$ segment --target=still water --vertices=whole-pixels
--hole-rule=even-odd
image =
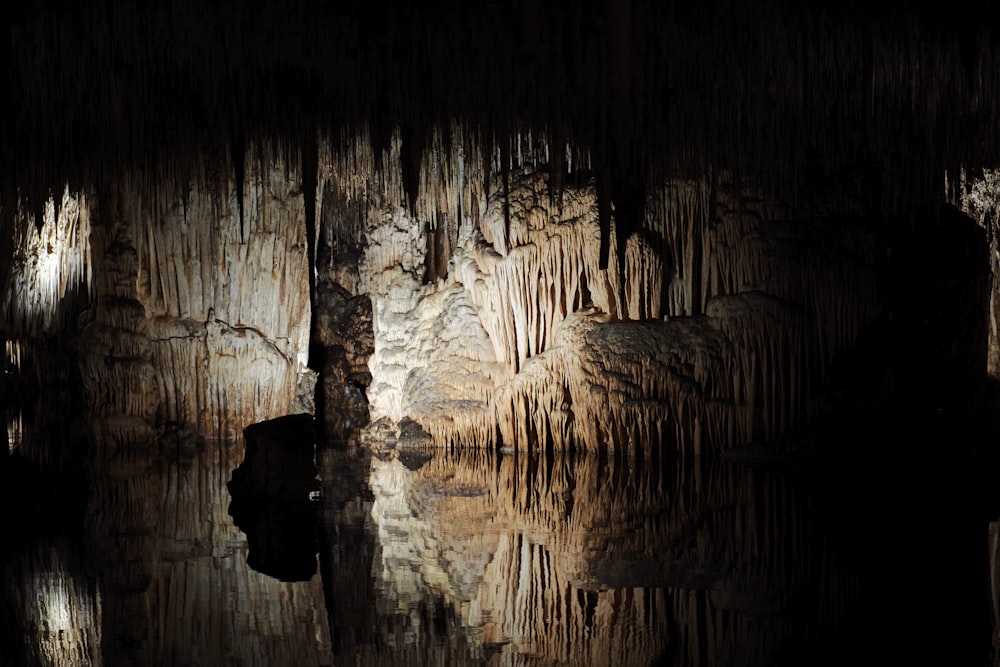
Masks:
[[[266,508],[234,515],[229,482],[244,459],[245,443],[186,437],[117,453],[103,462],[52,472],[24,460],[16,446],[2,459],[6,536],[2,548],[2,628],[0,665],[790,665],[895,664],[916,659],[945,664],[988,664],[991,658],[991,604],[987,519],[969,480],[935,466],[905,462],[760,466],[724,461],[646,461],[553,453],[505,453],[479,450],[403,452],[324,447],[317,456],[319,480],[308,509]],[[297,562],[282,570],[282,555]]]

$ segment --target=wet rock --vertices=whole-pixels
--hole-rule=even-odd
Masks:
[[[292,413],[302,413],[315,414],[316,409],[315,400],[316,385],[320,375],[315,371],[311,369],[302,369],[299,373],[297,382],[295,399],[292,408]]]
[[[397,444],[400,449],[429,447],[432,442],[432,438],[423,428],[420,424],[405,416],[398,424],[398,440]]]
[[[317,287],[317,302],[313,339],[318,348],[315,352],[320,355],[321,378],[317,395],[317,412],[322,418],[325,435],[334,440],[346,440],[354,432],[368,423],[369,411],[366,390],[372,379],[367,363],[374,349],[371,300],[366,296],[355,296],[333,281],[326,278]]]

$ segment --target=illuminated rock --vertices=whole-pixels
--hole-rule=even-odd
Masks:
[[[552,207],[544,174],[529,173],[510,183],[508,212],[496,197],[477,228],[462,228],[446,279],[427,285],[376,250],[367,255],[369,265],[388,264],[382,278],[369,284],[376,314],[371,396],[372,418],[415,419],[441,442],[567,447],[635,452],[635,446],[699,453],[779,438],[806,423],[810,386],[817,385],[838,351],[849,347],[880,309],[872,238],[839,222],[783,222],[781,208],[715,194],[693,182],[666,184],[647,220],[650,235],[629,237],[622,271],[599,269],[600,239],[595,195],[591,188],[564,188],[561,208]],[[409,257],[399,217],[387,217],[370,235],[398,239],[393,257]],[[419,257],[420,237],[409,239],[412,255]],[[726,208],[717,220],[709,220],[707,211]],[[673,259],[664,265],[664,247]]]
[[[4,158],[2,250],[15,260],[3,269],[5,340],[29,336],[78,314],[88,293],[91,329],[80,350],[86,392],[100,416],[185,425],[234,437],[244,425],[289,412],[310,360],[330,401],[331,430],[338,439],[371,418],[413,418],[439,441],[496,442],[535,420],[535,439],[587,439],[569,415],[590,410],[581,396],[560,400],[555,369],[527,368],[553,349],[563,321],[591,308],[617,322],[708,317],[722,300],[757,291],[803,312],[785,330],[764,314],[726,317],[724,334],[747,365],[735,400],[764,391],[750,418],[711,414],[717,407],[689,409],[666,429],[738,431],[741,439],[773,439],[802,422],[810,391],[883,306],[877,284],[887,236],[905,235],[908,221],[942,198],[941,173],[967,159],[979,167],[995,158],[999,123],[992,123],[995,44],[975,26],[953,31],[915,10],[904,18],[874,7],[870,16],[767,4],[752,11],[735,3],[681,11],[661,3],[636,2],[611,8],[554,8],[531,3],[430,12],[416,5],[388,13],[410,27],[386,32],[351,9],[301,7],[285,12],[226,4],[209,12],[181,5],[162,13],[25,11],[14,32],[32,48],[7,48],[12,100],[0,137]],[[331,285],[372,305],[372,339],[341,321],[340,343],[366,341],[324,360],[308,357],[320,344]],[[120,326],[130,313],[97,313],[111,297],[135,301],[145,321]],[[495,393],[544,384],[549,395],[512,407]],[[791,344],[787,369],[772,345]],[[120,349],[103,369],[97,350]],[[370,387],[361,359],[372,348]],[[646,416],[640,430],[652,432],[659,417]],[[360,306],[348,321],[368,324]],[[106,397],[119,383],[129,398]],[[106,40],[108,31],[137,39]]]

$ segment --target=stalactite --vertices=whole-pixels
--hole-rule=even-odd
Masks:
[[[317,231],[317,221],[318,165],[318,148],[315,136],[310,134],[301,146],[300,169],[302,184],[306,249],[308,290],[311,318],[309,334],[309,367],[318,371],[319,360],[313,357],[317,356],[313,339],[314,332],[316,328],[317,286],[317,243],[319,235]]]
[[[246,167],[245,162],[246,152],[245,141],[242,136],[242,132],[235,129],[231,153],[238,213],[240,237],[241,242],[245,239],[245,187]]]
[[[290,143],[315,130],[338,132],[373,121],[367,139],[377,171],[396,167],[381,158],[394,127],[402,122],[429,138],[442,119],[464,119],[468,136],[496,128],[484,145],[512,145],[548,126],[572,143],[600,154],[612,172],[609,202],[619,209],[637,166],[649,161],[657,178],[683,166],[697,173],[711,163],[742,173],[764,173],[769,193],[784,192],[797,181],[804,147],[812,143],[832,168],[871,158],[914,175],[892,192],[871,195],[884,212],[915,209],[915,193],[946,159],[987,158],[999,144],[993,127],[996,45],[985,34],[955,29],[878,9],[862,16],[810,8],[793,12],[776,2],[752,11],[731,1],[689,14],[657,3],[634,2],[610,12],[608,21],[589,21],[586,8],[538,7],[531,3],[452,10],[446,14],[412,6],[394,21],[391,31],[348,8],[318,8],[296,0],[282,11],[228,3],[196,12],[181,4],[153,14],[115,1],[111,9],[86,7],[70,13],[31,8],[16,23],[17,45],[6,52],[7,81],[12,91],[2,142],[9,182],[2,188],[5,202],[22,195],[28,209],[68,181],[86,191],[100,175],[111,178],[148,167],[183,175],[202,145],[222,149],[277,137]],[[527,46],[522,22],[514,19],[523,10],[546,38]],[[45,126],[44,132],[22,132],[16,128]],[[158,187],[159,179],[147,174],[146,185]],[[470,82],[481,94],[468,96]]]
[[[417,289],[415,277],[373,290],[384,311],[377,319],[374,396],[395,387],[373,403],[374,416],[415,417],[440,442],[496,444],[528,449],[547,443],[596,451],[617,448],[634,455],[638,445],[697,454],[777,438],[805,423],[806,398],[837,352],[849,346],[879,309],[871,248],[859,230],[839,224],[770,221],[782,212],[758,200],[715,191],[708,183],[667,183],[653,198],[645,232],[629,238],[623,262],[617,259],[617,242],[609,254],[625,272],[599,270],[599,235],[593,189],[568,189],[560,215],[549,209],[545,175],[536,171],[511,182],[509,227],[497,198],[485,212],[478,229],[465,229],[455,256],[453,278],[467,291],[477,322],[493,355],[484,358],[507,365],[515,374],[510,381],[495,373],[475,396],[476,408],[456,415],[468,394],[431,371],[427,351],[441,334],[406,321],[433,321],[444,313],[437,301],[445,287]],[[670,299],[661,293],[664,252],[674,269]],[[671,307],[669,322],[661,322],[660,305],[666,301]],[[462,364],[442,364],[452,374],[469,363],[461,353]],[[394,266],[387,257],[375,265]],[[401,278],[396,270],[384,275]]]
[[[92,277],[90,249],[90,214],[87,197],[65,188],[58,203],[51,197],[43,206],[40,229],[22,209],[15,218],[14,240],[15,254],[10,263],[2,296],[3,328],[10,338],[52,334],[71,322],[81,304],[78,296],[90,294]]]
[[[873,247],[840,219],[868,214],[897,220],[937,196],[942,164],[979,164],[996,153],[996,45],[982,35],[959,48],[956,35],[910,16],[787,13],[770,4],[753,11],[732,2],[689,11],[634,1],[604,22],[588,20],[582,10],[541,6],[481,7],[441,15],[411,6],[382,26],[345,11],[293,2],[280,12],[227,3],[202,17],[179,5],[154,16],[116,2],[76,13],[27,11],[5,56],[15,103],[5,108],[3,214],[16,238],[3,304],[5,340],[55,329],[83,307],[67,298],[90,279],[84,200],[47,203],[48,192],[94,192],[113,182],[132,226],[117,246],[106,248],[89,290],[107,299],[94,307],[93,346],[122,356],[104,369],[91,358],[82,365],[98,384],[119,382],[131,390],[148,383],[141,336],[153,337],[156,363],[188,377],[193,364],[210,363],[247,376],[244,388],[163,379],[164,414],[197,422],[200,402],[240,404],[250,412],[281,410],[309,339],[303,319],[315,296],[318,193],[329,190],[359,212],[335,232],[368,247],[356,284],[383,307],[375,319],[389,358],[385,413],[399,416],[417,403],[406,397],[408,371],[423,373],[410,387],[428,388],[433,374],[405,359],[402,332],[429,334],[438,325],[400,323],[415,308],[459,309],[474,326],[477,361],[490,365],[493,380],[537,366],[556,374],[567,361],[552,350],[564,320],[592,306],[616,321],[698,317],[697,324],[651,327],[653,338],[714,321],[732,345],[749,353],[731,370],[737,378],[723,401],[706,401],[694,384],[650,382],[630,394],[612,381],[590,387],[527,373],[496,406],[485,407],[496,384],[475,395],[473,416],[445,417],[447,401],[437,401],[428,429],[453,434],[457,424],[494,439],[498,430],[485,415],[524,412],[499,430],[520,441],[576,434],[596,448],[607,433],[578,431],[579,392],[628,404],[612,408],[613,431],[665,433],[696,448],[730,439],[773,436],[801,419],[794,400],[859,333],[880,305],[871,284]],[[101,395],[99,411],[134,411],[147,420],[150,406]],[[768,313],[776,301],[801,315],[780,332]],[[150,329],[140,327],[120,297],[140,304]],[[59,226],[78,225],[70,243],[61,241]],[[734,311],[762,307],[758,322]],[[580,188],[564,187],[564,172],[578,178]],[[665,399],[671,408],[653,405],[642,392]],[[521,8],[531,9],[522,26],[514,18]],[[287,184],[302,181],[301,199]],[[533,400],[531,382],[546,387]],[[781,359],[779,342],[795,351]],[[630,372],[649,371],[635,359]]]

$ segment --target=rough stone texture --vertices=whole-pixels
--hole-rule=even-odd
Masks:
[[[592,187],[565,187],[560,208],[549,197],[546,175],[530,170],[510,182],[508,212],[498,196],[484,209],[479,228],[461,228],[446,278],[429,284],[420,281],[423,237],[409,235],[400,215],[372,216],[362,280],[374,302],[375,353],[372,359],[372,418],[415,419],[439,442],[497,444],[523,448],[544,446],[633,451],[636,442],[695,454],[778,438],[803,425],[810,414],[810,388],[819,383],[838,352],[850,346],[880,310],[877,255],[873,238],[847,219],[789,220],[781,208],[747,194],[714,191],[698,183],[669,182],[650,199],[645,233],[629,237],[621,270],[600,270],[597,201]],[[849,210],[851,205],[819,201],[817,205]],[[609,248],[614,268],[616,242]]]
[[[66,325],[71,325],[81,304],[77,292],[85,293],[92,287],[91,250],[91,214],[89,197],[70,191],[67,187],[58,198],[49,198],[40,214],[42,219],[35,220],[35,215],[20,210],[13,227],[2,231],[3,236],[10,235],[10,253],[4,258],[5,266],[0,271],[0,283],[5,289],[0,299],[0,310],[3,314],[2,329],[10,339],[23,338],[56,332]]]
[[[79,343],[81,372],[90,415],[89,433],[99,465],[128,466],[129,448],[136,445],[149,445],[161,406],[160,382],[152,362],[153,350],[148,335],[148,322],[137,293],[135,277],[138,270],[138,259],[134,244],[134,222],[123,207],[123,194],[116,189],[105,194],[92,230],[94,284],[93,306],[81,316],[82,329]]]
[[[80,341],[81,367],[99,442],[157,426],[180,424],[219,436],[233,436],[246,424],[289,412],[295,401],[298,376],[306,361],[310,310],[306,280],[301,194],[292,190],[295,177],[276,163],[262,172],[248,169],[243,206],[239,208],[231,179],[205,174],[192,177],[189,190],[151,205],[123,186],[103,192],[96,198],[100,219],[94,221],[90,241],[93,252],[93,305],[83,318],[84,328]]]
[[[314,351],[321,350],[321,368],[320,377],[322,416],[325,436],[342,442],[369,422],[368,398],[365,393],[372,379],[367,364],[374,347],[371,302],[367,295],[355,296],[327,278],[317,285],[317,300],[312,345]]]
[[[488,408],[486,402],[497,385],[511,377],[512,373],[505,365],[497,363],[490,340],[478,319],[466,291],[455,282],[437,289],[428,289],[416,308],[407,311],[401,305],[417,288],[407,274],[399,273],[388,298],[378,302],[376,316],[376,352],[371,363],[373,378],[371,392],[373,417],[386,416],[395,421],[408,416],[420,421],[422,417],[436,416],[441,419],[464,418],[474,419]]]
[[[203,431],[233,437],[247,424],[289,413],[294,400],[299,370],[305,366],[308,352],[310,312],[303,205],[298,172],[278,156],[252,155],[246,162],[242,203],[232,177],[210,173],[194,174],[186,190],[166,195],[148,218],[140,213],[148,210],[136,202],[136,249],[140,260],[136,278],[138,296],[146,311],[162,395],[163,421],[190,423]]]

